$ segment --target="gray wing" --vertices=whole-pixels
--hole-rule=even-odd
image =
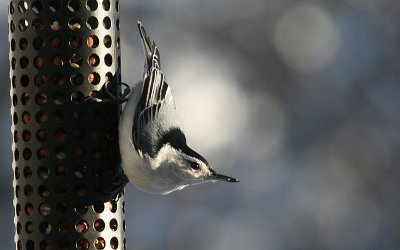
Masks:
[[[139,29],[142,37],[146,58],[145,69],[142,92],[135,114],[133,123],[132,140],[135,147],[141,153],[146,154],[153,158],[155,157],[157,153],[164,135],[173,128],[178,128],[179,126],[178,120],[176,116],[176,110],[172,94],[164,75],[161,71],[160,66],[159,52],[154,42],[152,42],[146,34],[142,25],[138,23]]]
[[[171,91],[167,83],[166,83],[164,75],[158,69],[152,69],[148,78],[144,78],[142,94],[135,113],[132,135],[133,135],[133,143],[137,150],[154,158],[155,157],[160,146],[159,144],[165,134],[173,128],[178,128],[179,124],[177,120],[175,106]]]

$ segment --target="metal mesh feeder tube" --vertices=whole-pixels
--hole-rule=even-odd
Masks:
[[[110,190],[109,184],[119,175],[118,126],[120,107],[116,105],[106,105],[92,102],[86,98],[90,95],[101,95],[101,87],[107,81],[120,78],[119,18],[118,1],[112,0],[71,0],[67,1],[55,0],[12,0],[8,2],[9,14],[10,75],[11,87],[12,142],[14,180],[15,238],[16,249],[125,249],[124,195],[116,202],[105,190]],[[115,85],[113,91],[120,91]]]

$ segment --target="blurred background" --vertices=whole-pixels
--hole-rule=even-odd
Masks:
[[[399,2],[387,0],[326,0],[320,1],[274,0],[134,1],[120,0],[122,68],[123,82],[134,83],[141,79],[144,60],[136,24],[139,19],[160,48],[162,67],[173,91],[179,115],[191,146],[199,150],[218,171],[241,179],[238,184],[216,183],[198,185],[164,196],[143,193],[130,184],[126,189],[127,249],[389,249],[400,247],[400,200],[396,190],[400,188],[399,174],[400,120],[400,55]],[[5,77],[0,92],[1,128],[0,175],[0,194],[4,202],[0,203],[2,225],[0,240],[3,249],[14,249],[13,226],[10,114],[9,79]],[[0,51],[2,76],[9,76],[8,46],[7,1],[2,1],[0,41],[4,49]]]

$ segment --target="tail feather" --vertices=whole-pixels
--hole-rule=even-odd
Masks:
[[[159,69],[161,68],[160,59],[160,55],[157,47],[154,41],[150,39],[150,38],[147,34],[142,24],[138,21],[137,25],[142,39],[143,47],[146,58],[145,68],[146,68],[145,72],[149,70],[150,68],[155,67]]]

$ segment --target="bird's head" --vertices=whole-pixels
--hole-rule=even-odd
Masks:
[[[172,169],[173,174],[185,184],[187,185],[210,181],[238,182],[238,180],[232,177],[230,177],[217,173],[209,164],[206,159],[196,152],[187,146],[179,148],[175,148],[169,145],[166,145],[165,148],[168,153],[167,166]]]
[[[217,173],[203,158],[199,158],[187,155],[183,153],[182,156],[183,160],[183,164],[181,165],[180,172],[185,178],[188,183],[199,183],[207,181],[217,181],[234,182],[238,182],[238,180],[232,177],[227,176]]]

